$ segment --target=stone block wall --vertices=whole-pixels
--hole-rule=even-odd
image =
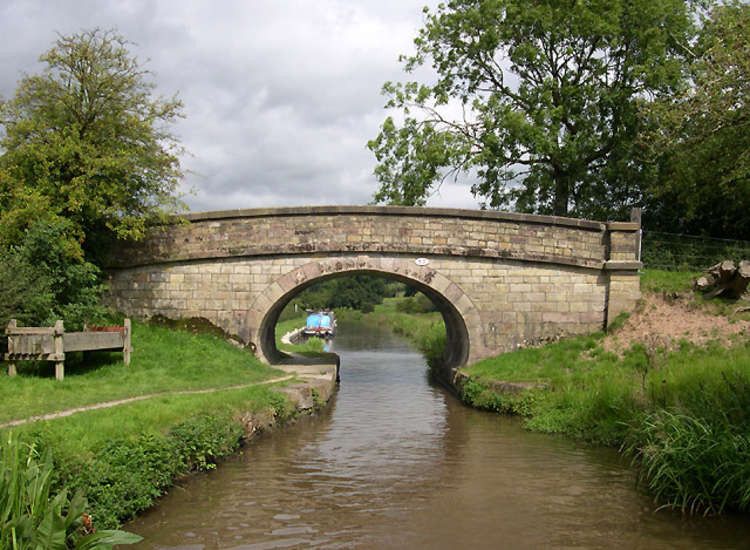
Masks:
[[[156,229],[146,242],[124,246],[110,272],[110,300],[115,307],[135,317],[162,315],[173,318],[204,317],[255,346],[261,359],[272,361],[276,352],[271,333],[280,309],[297,292],[320,278],[355,272],[378,273],[417,285],[438,303],[448,325],[454,363],[469,362],[561,335],[598,331],[618,313],[632,308],[638,298],[637,223],[615,224],[494,212],[382,207],[313,207],[196,214],[188,224]]]

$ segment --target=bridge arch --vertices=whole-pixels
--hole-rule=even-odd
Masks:
[[[272,364],[282,360],[283,354],[275,347],[275,326],[281,312],[291,299],[307,287],[324,280],[348,275],[361,274],[379,275],[406,283],[422,292],[435,304],[445,323],[446,331],[446,346],[441,365],[449,372],[451,368],[465,365],[470,355],[472,342],[481,337],[479,330],[479,311],[460,286],[428,265],[420,266],[408,259],[388,260],[376,257],[359,256],[355,258],[336,258],[311,261],[280,277],[259,294],[248,314],[248,326],[245,332],[247,338],[256,348],[256,354],[264,361]]]

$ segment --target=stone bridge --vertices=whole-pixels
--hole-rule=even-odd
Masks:
[[[489,211],[400,207],[352,207],[304,207],[221,211],[187,215],[188,223],[154,228],[147,240],[123,246],[109,270],[111,304],[129,315],[146,318],[157,314],[172,318],[204,317],[245,342],[264,362],[276,363],[282,356],[275,346],[274,327],[284,306],[304,288],[323,279],[358,273],[377,274],[412,285],[432,299],[446,321],[447,341],[444,363],[448,369],[558,336],[602,330],[619,313],[632,309],[639,297],[638,258],[639,222],[606,222]]]

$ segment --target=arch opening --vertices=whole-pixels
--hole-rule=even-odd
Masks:
[[[284,308],[304,290],[322,281],[362,274],[370,275],[404,283],[422,293],[432,302],[444,321],[446,336],[446,342],[439,370],[449,376],[452,368],[464,365],[469,357],[470,343],[469,332],[464,318],[448,297],[420,280],[396,273],[369,269],[355,269],[337,273],[322,275],[305,281],[283,294],[270,306],[259,325],[259,338],[260,351],[271,364],[282,362],[288,356],[276,348],[275,327]]]

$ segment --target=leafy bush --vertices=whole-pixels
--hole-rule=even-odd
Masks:
[[[20,254],[9,251],[0,251],[0,308],[0,328],[4,328],[10,319],[15,318],[23,325],[37,325],[48,319],[53,308],[54,297],[49,279],[36,267],[31,265],[22,258]]]
[[[170,439],[174,442],[175,450],[183,467],[187,470],[197,470],[201,471],[215,468],[215,464],[217,459],[230,453],[234,450],[243,434],[242,426],[237,422],[226,416],[217,417],[204,415],[183,423],[172,429],[170,433]]]
[[[138,511],[148,508],[172,482],[174,478],[182,469],[173,448],[172,442],[165,438],[151,435],[144,435],[135,440],[112,440],[96,453],[92,460],[80,465],[69,481],[70,486],[85,493],[91,505],[91,513],[96,523],[109,527],[115,527],[123,521],[134,517]]]
[[[84,322],[103,323],[112,313],[98,303],[104,288],[100,281],[100,269],[83,259],[81,249],[71,232],[70,222],[60,218],[50,217],[37,221],[27,229],[20,243],[0,249],[0,275],[3,281],[3,287],[0,291],[0,324],[5,325],[10,318],[15,318],[29,325],[50,325],[62,317],[68,330],[80,330]]]
[[[67,473],[62,475],[61,481],[69,487],[80,491],[87,496],[91,509],[91,514],[97,524],[107,527],[115,527],[132,518],[139,512],[148,508],[171,486],[177,477],[191,471],[202,471],[214,468],[217,460],[233,452],[240,444],[244,431],[242,425],[227,414],[214,415],[202,415],[188,420],[175,427],[165,436],[145,434],[135,439],[111,440],[95,453],[91,460],[64,465]]]

